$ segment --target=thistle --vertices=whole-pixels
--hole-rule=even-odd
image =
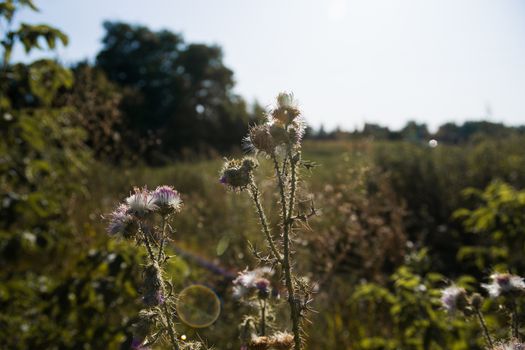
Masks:
[[[133,193],[109,215],[108,233],[114,236],[119,236],[132,240],[138,245],[145,247],[147,252],[147,263],[143,271],[142,301],[145,307],[138,315],[138,320],[134,323],[133,330],[134,336],[131,345],[132,349],[147,349],[161,339],[170,343],[172,348],[176,350],[183,349],[187,344],[180,344],[174,325],[175,302],[171,284],[164,277],[164,272],[163,268],[169,258],[165,252],[165,242],[169,239],[168,228],[168,222],[174,214],[179,211],[182,203],[179,193],[169,186],[162,186],[153,191],[149,191],[145,188],[135,188]]]
[[[309,215],[296,215],[296,201],[299,176],[299,167],[301,163],[301,143],[305,127],[301,117],[301,113],[292,94],[288,93],[282,93],[277,96],[277,103],[267,117],[265,123],[251,127],[247,136],[244,141],[246,149],[257,154],[262,154],[271,160],[274,169],[276,186],[278,190],[280,206],[280,222],[278,235],[274,233],[268,222],[262,202],[260,189],[255,181],[254,172],[257,164],[253,158],[248,157],[241,160],[227,160],[221,172],[219,181],[235,192],[247,191],[252,198],[269,251],[269,258],[263,258],[257,255],[261,262],[279,266],[283,273],[283,281],[286,289],[291,318],[291,326],[293,334],[293,345],[296,350],[301,349],[303,341],[301,328],[304,315],[308,308],[310,291],[306,283],[302,283],[292,270],[293,262],[292,243],[296,222],[300,220],[304,221],[315,213],[314,208]],[[271,346],[271,338],[262,335],[247,345],[247,349],[266,348]],[[284,342],[276,348],[286,349]],[[259,282],[262,291],[264,288],[264,281]],[[266,292],[261,291],[261,296]]]

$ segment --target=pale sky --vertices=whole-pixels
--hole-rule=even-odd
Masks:
[[[264,105],[270,104],[274,95],[283,90],[292,91],[300,102],[309,123],[316,127],[323,124],[328,128],[339,126],[350,130],[367,121],[398,128],[410,120],[427,123],[432,129],[447,121],[461,122],[481,118],[514,125],[525,124],[525,1],[521,0],[185,0],[35,0],[42,12],[34,15],[25,10],[18,18],[23,21],[49,23],[60,28],[70,36],[70,46],[58,51],[59,58],[67,63],[86,58],[93,60],[101,45],[103,20],[118,20],[145,25],[155,30],[166,29],[183,34],[186,41],[220,45],[223,49],[225,64],[234,71],[237,84],[235,91],[250,101],[258,100]],[[22,57],[20,49],[15,57]]]

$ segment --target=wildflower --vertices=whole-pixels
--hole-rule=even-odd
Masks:
[[[255,288],[258,290],[258,294],[261,299],[264,299],[269,297],[270,293],[269,286],[270,288],[270,282],[268,279],[264,278],[258,278],[254,283]]]
[[[273,274],[273,271],[267,267],[263,267],[251,271],[247,270],[241,272],[237,278],[233,281],[234,287],[233,291],[234,297],[239,298],[243,297],[249,294],[254,291],[259,291],[260,295],[269,294],[269,290],[270,282],[263,276],[267,276]]]
[[[294,121],[300,114],[300,112],[294,99],[293,94],[289,93],[281,92],[277,97],[277,107],[271,113],[274,122],[284,126],[288,125]]]
[[[129,210],[128,206],[124,204],[120,204],[110,215],[110,219],[109,224],[107,230],[109,234],[114,235],[120,234],[124,236],[128,236],[131,232],[130,229],[134,222],[134,218],[128,214],[128,210]]]
[[[442,293],[441,302],[443,307],[448,313],[453,313],[457,310],[464,311],[468,303],[466,296],[466,292],[465,289],[452,285],[443,290],[442,289]]]
[[[174,189],[170,186],[158,186],[152,194],[153,200],[153,204],[159,208],[161,212],[167,214],[173,212],[179,211],[182,204],[182,201],[179,193]]]
[[[251,158],[245,158],[241,161],[237,160],[231,160],[226,162],[221,173],[220,182],[226,185],[233,190],[243,190],[251,183],[253,175],[253,170],[258,166],[255,160]]]
[[[492,280],[490,284],[484,284],[482,285],[488,292],[491,297],[495,298],[501,295],[506,295],[516,293],[520,293],[525,292],[525,283],[523,278],[518,276],[505,273],[495,273],[490,276],[491,280]]]
[[[271,345],[273,349],[278,350],[287,350],[292,348],[294,344],[294,339],[292,334],[285,332],[276,332],[271,338]]]
[[[151,193],[145,189],[141,189],[135,188],[135,193],[129,196],[126,200],[127,205],[129,206],[128,212],[138,217],[143,217],[152,212],[156,211],[158,208]]]

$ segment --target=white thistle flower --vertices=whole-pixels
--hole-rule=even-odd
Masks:
[[[446,311],[453,314],[456,310],[461,309],[465,306],[466,297],[466,293],[465,289],[452,285],[442,290],[441,302],[443,307]]]
[[[126,198],[126,202],[129,208],[128,212],[137,216],[142,217],[148,214],[157,210],[158,206],[155,204],[154,199],[151,193],[145,189],[140,189],[136,188],[135,193]]]
[[[169,186],[158,186],[152,195],[153,199],[153,203],[162,210],[167,212],[178,211],[182,204],[182,200],[179,193],[176,190]]]
[[[494,298],[507,294],[515,292],[525,292],[525,283],[523,278],[519,276],[513,275],[506,273],[495,273],[490,276],[491,280],[491,284],[483,284],[482,287],[486,289],[490,296]]]

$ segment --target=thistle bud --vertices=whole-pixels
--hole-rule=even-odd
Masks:
[[[255,160],[251,158],[245,158],[241,161],[237,160],[231,160],[226,162],[221,173],[220,182],[226,185],[233,190],[243,190],[251,183],[253,174],[253,170],[258,166]]]
[[[259,336],[252,338],[248,344],[248,349],[251,350],[266,350],[270,348],[270,340],[268,337],[264,336]]]
[[[152,328],[154,322],[153,318],[153,314],[147,311],[141,311],[138,316],[138,320],[133,324],[133,331],[134,339],[145,339],[149,335]]]
[[[475,310],[479,310],[481,307],[483,302],[483,298],[482,297],[479,293],[476,293],[472,295],[471,300],[471,304]]]
[[[272,154],[275,149],[275,143],[274,141],[268,125],[257,125],[250,128],[247,140],[248,147],[267,154]]]

